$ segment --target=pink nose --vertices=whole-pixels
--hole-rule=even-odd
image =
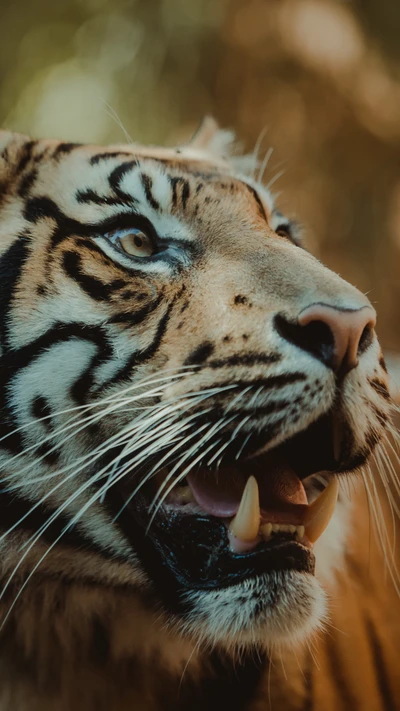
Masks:
[[[319,323],[319,328],[325,331],[325,341],[329,330],[331,342],[330,354],[328,357],[330,361],[329,365],[334,371],[343,375],[358,365],[358,356],[371,342],[376,321],[376,312],[371,306],[366,305],[358,309],[344,309],[318,303],[308,307],[300,313],[298,320],[299,325],[315,331]]]

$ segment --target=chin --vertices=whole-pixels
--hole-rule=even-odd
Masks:
[[[233,654],[235,650],[255,647],[265,649],[270,649],[298,643],[309,637],[323,626],[327,612],[327,596],[314,574],[287,569],[247,578],[244,582],[214,591],[189,593],[187,601],[194,613],[192,618],[184,627],[184,631],[200,638],[205,645],[220,646]]]

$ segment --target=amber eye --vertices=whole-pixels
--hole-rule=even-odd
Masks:
[[[291,230],[289,225],[281,224],[283,225],[279,225],[275,231],[277,235],[286,238],[291,238]]]
[[[131,256],[139,258],[151,257],[155,251],[155,247],[154,240],[146,233],[139,229],[133,228],[125,228],[127,229],[116,230],[112,233],[108,233],[107,237],[118,247]]]

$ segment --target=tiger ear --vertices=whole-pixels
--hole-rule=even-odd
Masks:
[[[235,135],[233,131],[220,128],[216,120],[210,116],[205,116],[193,136],[187,147],[193,149],[209,158],[221,160],[235,170],[244,175],[253,176],[258,163],[256,153],[240,155],[240,144],[237,143]]]
[[[205,116],[202,120],[200,124],[189,143],[187,147],[210,154],[217,158],[229,159],[235,139],[234,132],[220,128],[216,120],[210,116]]]
[[[207,115],[204,116],[194,134],[189,142],[189,146],[200,149],[207,150],[214,137],[221,130],[217,122],[212,116]]]

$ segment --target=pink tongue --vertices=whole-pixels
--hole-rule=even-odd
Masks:
[[[259,486],[261,515],[264,520],[273,521],[278,519],[283,522],[287,517],[294,520],[308,502],[303,485],[292,468],[285,462],[272,455],[267,455],[261,459],[248,460],[245,468],[249,471],[239,473],[232,467],[226,467],[217,474],[205,469],[201,470],[195,474],[191,473],[186,477],[194,497],[201,508],[210,515],[221,517],[232,517],[237,512],[247,478],[251,475],[255,476]]]
[[[208,470],[201,470],[195,474],[191,473],[187,475],[187,480],[194,497],[199,505],[209,514],[220,517],[231,517],[237,512],[245,484],[242,477],[238,477],[234,470],[229,470],[226,468],[219,476],[209,472]]]

